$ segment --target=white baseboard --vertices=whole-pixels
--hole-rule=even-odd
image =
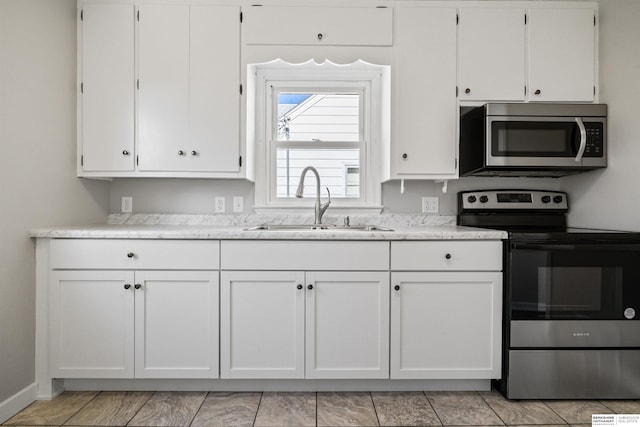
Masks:
[[[0,402],[0,424],[4,422],[22,410],[36,400],[37,390],[37,383],[33,383],[14,395],[2,402]]]

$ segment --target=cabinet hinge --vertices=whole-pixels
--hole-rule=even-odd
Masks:
[[[242,167],[242,156],[240,156],[239,159],[239,166]]]
[[[459,15],[457,12],[456,17],[456,25],[459,25],[460,17],[459,19]]]
[[[83,157],[85,156],[81,155],[81,166],[83,166]]]
[[[595,98],[596,92],[596,87],[594,84],[593,89],[593,94]]]
[[[525,84],[524,89],[524,94],[526,97],[527,91],[527,87]]]
[[[458,86],[456,86],[455,91],[456,97],[458,97]]]
[[[243,93],[243,86],[241,83],[239,87],[240,95],[244,94]]]
[[[136,14],[136,18],[139,23],[140,20],[140,10],[138,10]]]
[[[83,94],[83,82],[81,82],[80,87],[81,94]]]
[[[140,90],[139,89],[139,79],[137,79],[136,82],[136,89]]]
[[[244,13],[240,12],[240,21],[242,24],[243,20],[243,14]]]
[[[140,156],[136,155],[136,165],[139,166],[139,157]]]
[[[527,14],[525,13],[524,18],[524,22],[526,26],[527,24]]]
[[[455,158],[454,163],[454,169],[457,169],[458,167],[458,160],[459,159]]]
[[[594,13],[594,20],[593,18],[594,26],[596,26],[596,16]]]
[[[82,8],[81,10],[80,13],[80,20],[83,21],[83,17],[84,17]]]

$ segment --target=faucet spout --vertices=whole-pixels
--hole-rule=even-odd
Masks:
[[[321,202],[320,195],[320,177],[318,172],[316,168],[312,166],[308,166],[304,168],[301,175],[296,193],[296,197],[301,198],[303,197],[304,187],[304,180],[307,173],[309,171],[313,172],[315,176],[316,180],[316,194],[315,211],[314,224],[321,224],[323,215],[328,208],[331,202],[329,189],[327,187],[328,197],[328,201],[323,203]]]

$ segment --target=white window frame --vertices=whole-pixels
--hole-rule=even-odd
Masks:
[[[330,211],[341,212],[357,211],[363,213],[378,213],[382,210],[381,193],[382,148],[390,137],[390,89],[389,66],[370,64],[360,60],[348,65],[335,64],[328,61],[319,64],[311,60],[302,64],[291,64],[279,59],[268,63],[248,65],[247,78],[248,93],[247,114],[247,143],[254,144],[256,156],[255,183],[255,209],[257,213],[278,211],[299,213],[313,208],[313,202],[308,195],[301,199],[277,197],[276,182],[276,165],[277,125],[273,119],[273,109],[278,107],[273,95],[278,91],[306,87],[312,89],[361,90],[361,125],[364,143],[360,147],[360,198],[332,198]],[[322,200],[326,201],[326,194],[323,189]]]

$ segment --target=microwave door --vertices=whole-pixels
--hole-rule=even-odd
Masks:
[[[574,118],[562,117],[488,116],[486,129],[487,155],[486,161],[488,166],[521,167],[582,167],[582,156],[576,161],[580,149],[581,133],[578,122]]]

